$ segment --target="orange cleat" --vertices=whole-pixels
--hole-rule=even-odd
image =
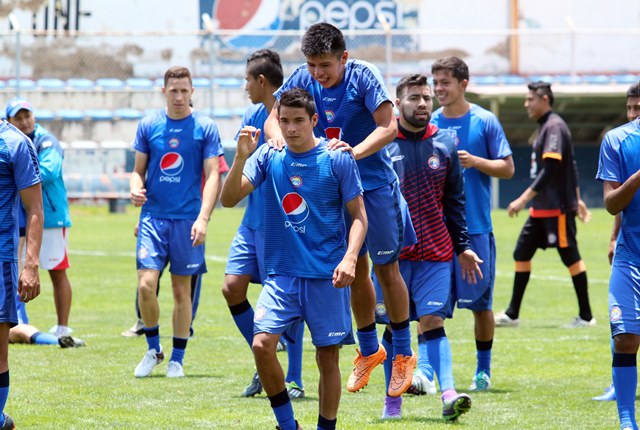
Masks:
[[[387,354],[383,345],[379,343],[379,348],[377,352],[368,356],[363,356],[357,348],[356,350],[357,356],[354,360],[354,368],[348,379],[347,386],[347,390],[350,392],[356,392],[363,388],[368,384],[371,372],[377,366],[386,360]]]
[[[392,367],[392,373],[388,390],[388,395],[391,397],[399,397],[411,386],[413,373],[416,366],[417,360],[416,354],[412,352],[412,356],[406,356],[399,354],[394,359]]]

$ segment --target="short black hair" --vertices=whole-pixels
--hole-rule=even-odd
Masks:
[[[343,33],[336,27],[326,22],[322,22],[313,25],[306,31],[302,39],[301,46],[302,53],[308,58],[313,58],[322,56],[328,54],[332,54],[340,57],[346,50],[346,44]]]
[[[311,119],[316,113],[316,108],[314,100],[310,93],[303,89],[299,88],[292,88],[281,95],[278,105],[278,114],[280,114],[280,107],[282,106],[298,108],[304,108]]]
[[[168,85],[167,84],[169,79],[176,78],[174,79],[188,78],[190,83],[192,83],[192,80],[190,72],[188,68],[181,66],[172,66],[165,72],[164,79],[164,86]]]
[[[463,60],[459,58],[454,56],[450,56],[438,60],[432,64],[431,72],[435,75],[435,72],[444,70],[452,73],[450,74],[460,82],[463,80],[469,80],[469,70],[467,64]]]
[[[411,87],[418,86],[422,87],[425,86],[429,86],[428,79],[425,75],[419,74],[410,74],[412,75],[407,75],[400,79],[396,86],[396,97],[400,98],[404,95],[405,90]]]
[[[549,105],[553,106],[554,101],[554,97],[553,93],[551,89],[551,83],[543,81],[537,81],[528,84],[528,89],[534,92],[538,97],[542,98],[546,95],[548,97]]]
[[[631,85],[627,91],[626,96],[628,98],[636,98],[640,97],[640,81],[639,81],[632,85]]]
[[[267,49],[260,49],[248,56],[246,63],[246,72],[256,78],[260,75],[262,75],[267,79],[272,86],[279,88],[283,82],[283,71],[280,57],[277,52]]]

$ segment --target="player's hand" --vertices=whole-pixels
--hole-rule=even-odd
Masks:
[[[609,245],[608,256],[609,264],[612,265],[616,243],[616,240],[614,239],[615,240],[611,240]]]
[[[198,218],[192,226],[191,233],[192,246],[195,247],[204,244],[206,239],[207,226],[207,222],[202,218]]]
[[[519,198],[510,203],[507,207],[507,212],[510,217],[512,217],[517,216],[518,212],[519,212],[525,207],[526,203],[523,199]]]
[[[479,265],[483,263],[483,260],[480,259],[475,252],[469,249],[465,251],[458,255],[458,260],[460,265],[462,278],[466,281],[471,284],[476,284],[478,279],[483,279],[483,275]]]
[[[584,201],[580,199],[579,201],[578,199],[578,206],[577,215],[580,221],[585,224],[589,222],[591,219],[591,213],[588,209]]]
[[[244,126],[239,133],[237,143],[237,156],[241,157],[245,159],[249,157],[255,150],[257,146],[261,132],[261,130],[251,126]]]
[[[459,158],[460,161],[463,168],[471,168],[475,166],[477,159],[476,157],[465,150],[461,150],[457,151]]]
[[[130,192],[130,199],[133,205],[137,207],[139,207],[143,205],[147,200],[146,195],[146,189],[142,188],[143,189],[132,189]]]
[[[283,136],[278,136],[280,137],[271,138],[267,140],[267,144],[271,147],[279,151],[283,150],[287,145],[285,140]]]
[[[349,152],[353,155],[354,155],[353,148],[347,143],[341,140],[334,138],[332,138],[327,145],[328,150],[337,150],[339,149],[343,151]]]
[[[351,285],[355,277],[357,259],[345,257],[342,260],[335,269],[333,274],[332,283],[335,288],[343,288]]]
[[[40,294],[40,281],[38,267],[37,265],[25,265],[20,275],[18,282],[18,292],[21,301],[26,303],[35,298]]]

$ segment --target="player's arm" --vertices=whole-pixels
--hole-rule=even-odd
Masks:
[[[26,228],[25,239],[26,257],[22,271],[19,276],[18,285],[18,292],[22,301],[27,302],[38,296],[40,292],[39,265],[39,256],[41,245],[43,230],[42,188],[40,183],[30,187],[20,190],[20,198],[26,211]]]
[[[377,127],[361,142],[354,146],[352,153],[356,160],[362,159],[377,152],[383,148],[397,137],[397,121],[393,109],[393,104],[389,101],[385,101],[377,107],[373,113],[373,117]]]
[[[343,258],[334,271],[333,276],[333,287],[340,288],[350,286],[355,278],[355,271],[359,253],[365,238],[368,226],[368,222],[362,195],[358,195],[346,203],[346,207],[351,217],[352,221],[351,227],[349,231],[347,250]]]
[[[513,159],[511,155],[500,159],[493,160],[473,155],[466,151],[462,150],[458,152],[461,164],[464,168],[474,168],[489,176],[504,179],[510,179],[513,177],[515,170]]]
[[[193,246],[197,246],[205,243],[207,225],[214,208],[215,203],[218,199],[219,181],[219,156],[215,155],[203,161],[203,171],[205,182],[202,193],[202,202],[199,214],[192,227],[191,236]]]
[[[623,183],[608,181],[604,181],[603,190],[604,188],[604,201],[605,207],[610,214],[616,215],[626,208],[632,200],[640,187],[640,170],[632,175]]]
[[[615,214],[613,227],[609,245],[608,256],[609,264],[611,265],[613,260],[617,238],[620,230],[621,224],[621,213]]]
[[[531,185],[515,200],[510,203],[507,208],[507,211],[510,217],[517,215],[519,211],[523,209],[529,201],[533,199],[542,189],[548,185],[561,166],[561,162],[559,159],[551,157],[545,157],[542,162],[542,167],[537,174]]]
[[[145,179],[148,163],[148,154],[136,150],[134,166],[130,179],[130,200],[134,206],[139,207],[143,205],[146,201]]]
[[[254,190],[254,186],[243,173],[244,168],[248,159],[255,150],[259,140],[260,130],[250,126],[245,126],[239,133],[238,137],[236,154],[232,165],[223,184],[220,199],[222,206],[227,207],[233,207]]]

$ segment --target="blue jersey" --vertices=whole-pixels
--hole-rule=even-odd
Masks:
[[[241,224],[255,230],[262,230],[264,227],[264,208],[265,202],[262,187],[257,187],[248,197],[248,201],[244,216]],[[252,126],[261,130],[261,132],[258,143],[258,147],[264,143],[264,124],[269,115],[269,112],[263,103],[253,105],[246,110],[243,119],[241,127],[248,126]],[[238,139],[239,131],[235,138]]]
[[[169,118],[164,110],[143,118],[138,126],[136,137],[133,145],[134,149],[148,155],[148,161],[145,185],[147,201],[142,208],[142,213],[148,213],[155,218],[180,219],[195,219],[200,211],[202,200],[201,186],[204,160],[221,155],[223,152],[217,127],[211,119],[195,112],[183,119],[175,120]]]
[[[357,60],[350,60],[346,63],[344,77],[340,83],[328,89],[322,87],[310,74],[306,65],[299,66],[274,95],[278,100],[284,91],[297,87],[305,89],[313,96],[319,119],[314,131],[316,135],[328,138],[337,138],[346,142],[352,146],[356,146],[375,130],[377,126],[372,114],[381,104],[392,101],[379,71],[373,64]],[[373,190],[394,182],[396,178],[392,168],[388,152],[386,147],[357,162],[364,190]]]
[[[349,153],[341,151],[328,151],[326,139],[322,141],[308,152],[298,154],[285,150],[277,151],[267,145],[260,147],[248,160],[243,173],[256,188],[263,184],[266,202],[265,215],[265,269],[268,275],[280,275],[306,278],[331,279],[335,268],[346,253],[347,233],[343,215],[344,204],[362,194],[362,188],[355,161]]]
[[[472,103],[468,112],[460,118],[448,118],[444,116],[441,107],[432,114],[431,122],[441,129],[454,129],[457,134],[457,149],[466,151],[473,155],[491,160],[502,159],[513,154],[502,127],[494,114]],[[492,232],[491,213],[491,177],[474,168],[463,169],[464,179],[464,188],[466,199],[466,217],[469,234],[483,234]]]
[[[608,132],[603,139],[600,151],[598,172],[595,178],[601,181],[617,182],[622,184],[632,175],[640,169],[640,120],[635,120]],[[617,239],[614,257],[614,263],[628,262],[637,267],[640,266],[640,194],[636,193],[630,203],[621,213],[621,227]]]
[[[29,139],[9,123],[2,121],[0,125],[0,261],[17,261],[17,253],[19,236],[18,231],[18,213],[19,209],[18,192],[41,182],[37,155],[34,147]]]

